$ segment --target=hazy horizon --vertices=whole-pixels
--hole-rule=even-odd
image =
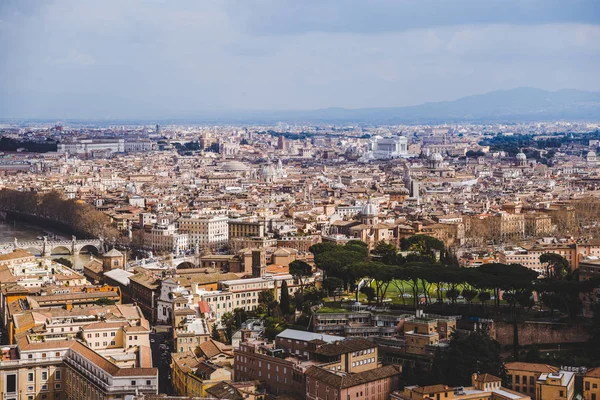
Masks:
[[[346,109],[409,106],[522,87],[533,87],[552,91],[564,89],[600,91],[600,2],[589,0],[562,1],[556,0],[487,0],[425,0],[418,2],[383,0],[307,0],[185,1],[172,2],[160,0],[105,1],[53,0],[43,3],[6,0],[0,4],[0,49],[4,55],[0,65],[0,118],[129,119],[164,119],[246,111],[280,111],[342,108]]]

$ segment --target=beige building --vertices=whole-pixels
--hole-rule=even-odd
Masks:
[[[229,236],[228,229],[228,222],[229,218],[225,215],[199,215],[191,217],[178,219],[178,225],[182,233],[187,233],[189,240],[189,245],[191,249],[197,246],[201,248],[208,248],[213,249],[220,248],[227,245]]]
[[[454,388],[441,384],[426,386],[406,386],[402,392],[398,391],[391,394],[390,399],[395,400],[529,400],[530,397],[505,388],[501,386],[502,380],[492,375],[486,374],[479,375],[475,373],[472,377],[472,387],[458,387]]]
[[[508,388],[512,389],[520,393],[530,396],[533,400],[537,399],[536,394],[536,388],[539,377],[543,374],[557,373],[559,369],[549,365],[537,363],[517,362],[510,362],[505,364],[508,380]]]

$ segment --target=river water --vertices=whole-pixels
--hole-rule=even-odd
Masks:
[[[70,240],[71,236],[60,233],[60,232],[38,227],[20,222],[6,222],[2,221],[0,224],[0,243],[13,243],[15,238],[19,241],[31,241],[42,240],[44,236],[48,236],[48,240]],[[53,254],[50,258],[59,258],[63,257],[72,261],[75,269],[78,270],[82,270],[84,265],[90,260],[90,254],[82,254],[75,256],[66,253],[64,254]]]

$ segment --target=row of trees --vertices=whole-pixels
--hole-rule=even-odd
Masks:
[[[53,191],[41,194],[31,191],[17,191],[3,188],[0,192],[0,210],[19,213],[30,217],[53,222],[61,225],[76,235],[84,237],[97,237],[112,238],[118,236],[118,231],[112,225],[109,217],[88,204],[82,203],[68,199],[63,199],[59,192]]]
[[[390,287],[395,287],[405,305],[408,297],[415,308],[422,301],[425,305],[446,300],[455,304],[461,295],[469,305],[478,300],[483,306],[493,298],[495,308],[500,307],[501,296],[514,312],[518,307],[531,308],[534,304],[534,292],[538,293],[540,301],[552,310],[560,310],[574,319],[581,311],[580,293],[589,293],[600,284],[597,280],[579,281],[576,275],[568,273],[569,263],[560,255],[549,253],[541,255],[540,260],[546,267],[547,277],[538,280],[538,273],[519,264],[509,264],[493,263],[474,268],[459,268],[455,262],[455,255],[441,247],[437,240],[423,235],[416,235],[412,241],[402,246],[408,250],[416,252],[411,256],[403,257],[391,244],[379,243],[370,255],[365,243],[352,241],[343,246],[327,243],[322,243],[312,246],[316,264],[324,273],[324,288],[329,295],[341,289],[359,292],[357,288],[361,280],[366,280],[369,284],[361,289],[369,300],[375,300],[378,305],[382,304]],[[433,251],[440,251],[440,257],[436,260],[433,256]]]

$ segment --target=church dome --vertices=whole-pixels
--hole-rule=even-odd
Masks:
[[[267,177],[268,176],[273,176],[275,175],[275,171],[274,167],[270,164],[262,167],[261,172],[261,176]]]
[[[430,156],[430,160],[433,161],[439,161],[439,162],[443,161],[443,156],[439,153],[434,153]]]
[[[238,172],[247,171],[248,167],[243,163],[238,161],[229,161],[221,164],[219,169],[223,171]]]
[[[360,213],[364,216],[371,215],[369,216],[374,216],[379,214],[378,207],[369,200],[363,207]]]
[[[516,159],[519,160],[525,160],[527,159],[526,155],[522,152],[520,152],[516,155]]]
[[[590,151],[587,153],[587,157],[590,158],[596,157],[597,155],[594,151]]]

